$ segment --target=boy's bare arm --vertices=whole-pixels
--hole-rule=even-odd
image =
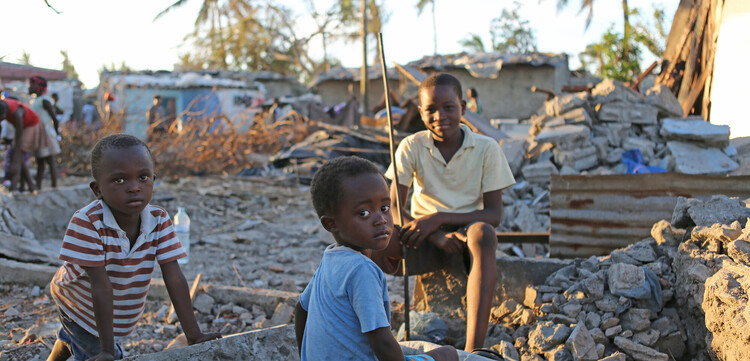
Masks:
[[[294,313],[294,319],[296,339],[298,348],[298,353],[301,357],[301,349],[306,323],[307,315],[307,311],[304,310],[298,301]]]
[[[466,213],[457,213],[437,212],[408,222],[403,228],[401,235],[401,241],[409,247],[418,248],[424,240],[428,239],[434,241],[443,237],[447,233],[439,231],[439,227],[443,225],[464,225],[476,222],[484,222],[496,227],[499,225],[502,219],[502,189],[483,193],[483,199],[484,209]],[[400,194],[407,193],[409,188],[402,186],[407,189]]]
[[[189,344],[194,344],[222,337],[219,333],[202,333],[198,325],[193,311],[192,302],[190,298],[188,284],[176,260],[160,265],[162,272],[164,281],[175,310]]]
[[[379,361],[403,361],[404,357],[403,353],[397,341],[393,336],[389,327],[382,327],[366,333],[369,342],[371,347]]]
[[[91,286],[92,300],[97,329],[98,330],[101,349],[101,353],[93,358],[95,360],[114,360],[114,346],[115,348],[113,329],[113,289],[104,265],[99,267],[83,267],[91,282]]]
[[[52,103],[45,99],[44,99],[42,104],[44,109],[45,109],[50,116],[53,122],[53,124],[55,131],[59,133],[59,126],[56,114],[53,106]]]

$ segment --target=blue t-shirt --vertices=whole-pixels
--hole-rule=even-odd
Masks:
[[[390,327],[390,305],[386,280],[383,272],[375,263],[361,253],[345,246],[331,245],[325,251],[320,264],[308,285],[300,296],[300,304],[308,313],[302,344],[301,360],[377,360],[365,333],[384,327]]]

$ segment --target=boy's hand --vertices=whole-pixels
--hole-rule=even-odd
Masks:
[[[193,340],[188,339],[188,344],[191,345],[196,344],[215,339],[218,339],[222,337],[220,333],[204,333],[200,332],[199,337]]]
[[[444,222],[443,222],[439,213],[434,213],[414,220],[406,224],[402,229],[400,233],[400,242],[410,248],[418,248],[427,237],[437,231]]]
[[[88,359],[87,361],[113,361],[115,357],[111,354],[107,352],[102,352],[97,355],[93,357]]]
[[[458,232],[453,232],[445,233],[439,231],[434,234],[429,238],[433,243],[437,247],[449,254],[453,254],[458,253],[462,251],[466,244],[466,235]]]

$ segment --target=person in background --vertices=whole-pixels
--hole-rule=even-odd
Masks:
[[[482,110],[481,104],[478,98],[478,93],[475,88],[471,87],[471,88],[467,89],[467,95],[468,99],[466,103],[466,108],[474,113],[481,114]]]
[[[49,169],[52,189],[57,187],[57,176],[56,155],[61,152],[58,140],[60,132],[58,118],[53,103],[47,94],[47,83],[46,79],[40,76],[32,76],[29,80],[29,93],[32,97],[31,102],[31,109],[38,114],[49,139],[49,146],[37,149],[34,154],[37,164],[36,183],[37,189],[41,189],[46,165]]]
[[[97,111],[96,107],[93,102],[90,98],[82,107],[81,111],[84,124],[86,128],[94,128],[97,126],[95,122],[97,115]]]
[[[9,172],[11,176],[11,184],[8,190],[13,191],[19,190],[22,177],[30,186],[29,191],[35,191],[36,189],[27,166],[23,159],[25,153],[32,153],[41,148],[49,147],[49,138],[37,114],[26,105],[17,100],[6,98],[0,101],[0,121],[5,121],[14,126],[14,134],[10,161]]]
[[[146,113],[146,117],[148,121],[149,127],[149,132],[148,139],[151,140],[154,136],[166,134],[167,130],[165,114],[165,110],[162,104],[162,95],[155,95],[152,100],[152,105],[147,109]]]

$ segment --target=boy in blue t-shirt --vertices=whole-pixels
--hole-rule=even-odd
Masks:
[[[394,228],[390,208],[391,200],[385,178],[374,163],[353,156],[336,158],[326,163],[316,172],[311,185],[312,202],[324,228],[332,234],[336,243],[326,248],[320,264],[309,284],[300,296],[295,312],[295,329],[301,360],[406,360],[390,329],[390,310],[386,279],[380,268],[366,256],[372,250],[382,250],[388,245]],[[409,356],[408,360],[459,360],[454,348],[446,346],[429,352],[425,355]]]

